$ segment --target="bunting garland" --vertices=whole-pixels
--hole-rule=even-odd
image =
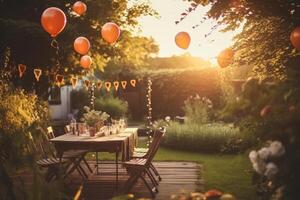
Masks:
[[[108,93],[111,89],[111,87],[114,87],[117,92],[121,87],[124,91],[128,86],[129,83],[131,87],[136,87],[137,83],[137,79],[132,79],[128,81],[124,80],[120,81],[116,80],[112,81],[108,81],[104,82],[100,80],[94,83],[91,81],[87,79],[86,79],[82,81],[87,90],[88,89],[90,88],[92,84],[94,84],[94,87],[98,89],[99,90],[104,86]],[[43,73],[42,69],[36,68],[33,71],[36,81],[39,82],[42,75],[49,76],[51,72],[47,71]],[[64,76],[60,74],[56,74],[55,76],[54,74],[54,81],[60,88],[64,83],[65,85],[65,78]],[[78,76],[72,75],[70,79],[69,77],[68,80],[69,84],[71,84],[73,89],[77,87],[79,79]],[[25,74],[27,67],[26,65],[22,64],[18,64],[18,68],[19,78],[22,78]]]
[[[56,82],[56,84],[59,86],[57,87],[62,87],[60,86],[64,83],[64,79],[63,75],[57,74],[55,78]]]
[[[136,87],[136,81],[137,80],[133,79],[131,81],[130,79],[130,84],[134,87]]]
[[[121,85],[123,89],[126,89],[127,81],[121,81]]]
[[[76,77],[72,77],[71,79],[71,83],[74,90],[75,89],[78,82],[78,78]]]
[[[88,80],[84,80],[84,83],[87,90],[89,89],[91,82]]]
[[[113,84],[115,88],[116,92],[118,90],[119,86],[119,82],[118,81],[114,81]]]
[[[110,90],[111,86],[111,82],[105,82],[105,87],[108,93]]]
[[[102,86],[102,81],[99,80],[97,83],[97,87],[99,91],[100,90]]]
[[[19,64],[18,67],[19,72],[19,76],[21,79],[24,74],[26,70],[26,65],[22,64]]]
[[[34,74],[37,81],[41,80],[40,79],[41,73],[42,75],[42,70],[40,69],[34,69]]]

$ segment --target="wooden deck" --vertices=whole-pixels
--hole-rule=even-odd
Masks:
[[[159,183],[158,192],[155,199],[166,200],[170,198],[170,194],[177,194],[181,191],[185,191],[192,192],[201,189],[203,185],[203,181],[200,176],[201,168],[199,164],[191,162],[155,162],[154,164],[157,168],[161,175],[162,179],[163,180]],[[67,180],[68,184],[70,187],[70,194],[74,195],[82,185],[83,187],[82,193],[81,195],[81,199],[88,200],[95,200],[110,199],[114,196],[119,195],[118,191],[116,191],[115,164],[103,163],[99,167],[99,174],[94,173],[89,175],[89,179],[83,182],[80,176],[75,173],[70,176]],[[136,197],[141,197],[150,198],[150,195],[146,188],[142,183],[138,183],[132,190],[131,193]],[[119,192],[123,186],[128,177],[125,169],[120,166],[119,173]],[[90,162],[91,166],[95,164],[94,162]]]

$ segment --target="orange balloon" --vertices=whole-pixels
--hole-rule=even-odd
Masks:
[[[87,10],[87,8],[86,4],[80,1],[78,1],[74,3],[72,7],[73,11],[77,14],[80,15],[84,14]]]
[[[120,35],[120,28],[116,24],[112,22],[109,22],[107,23],[103,26],[101,30],[101,34],[104,40],[105,40],[110,43],[115,43],[119,37]]]
[[[300,51],[300,26],[296,28],[295,28],[291,34],[290,36],[290,40],[293,46],[299,51]]]
[[[175,37],[175,41],[177,45],[177,46],[183,49],[187,49],[189,47],[191,39],[190,35],[186,32],[179,32]]]
[[[90,56],[86,55],[85,55],[81,57],[80,64],[84,69],[89,69],[92,63],[92,60]]]
[[[90,43],[88,39],[84,37],[79,37],[75,39],[74,43],[74,47],[75,51],[82,55],[83,55],[87,54],[90,48]]]
[[[224,68],[231,64],[233,62],[234,52],[231,48],[228,48],[224,50],[220,52],[220,53],[217,58],[218,63],[222,69],[223,68]]]
[[[48,32],[51,36],[52,37],[56,37],[64,28],[67,22],[66,17],[64,13],[61,9],[54,7],[49,7],[51,8],[47,8],[42,14],[41,19],[41,23],[46,32]]]

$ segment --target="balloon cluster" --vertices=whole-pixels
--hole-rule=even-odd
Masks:
[[[45,31],[49,33],[52,38],[56,37],[62,32],[66,25],[67,19],[65,13],[60,9],[56,7],[50,7],[45,10],[42,14],[41,19],[41,24]],[[75,39],[74,44],[74,50],[82,56],[80,60],[80,64],[82,68],[87,69],[91,68],[92,62],[92,58],[88,55],[87,55],[89,51],[91,46],[89,41],[86,37],[80,36]],[[118,39],[120,35],[120,29],[118,25],[112,22],[107,22],[109,23],[104,24],[101,30],[101,35],[103,39],[109,43],[114,44]],[[73,12],[80,16],[84,15],[87,10],[87,5],[80,1],[78,1],[73,4],[72,8]]]

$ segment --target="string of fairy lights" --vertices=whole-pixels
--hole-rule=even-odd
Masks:
[[[148,78],[147,81],[147,91],[146,98],[147,114],[147,128],[146,126],[147,131],[146,133],[148,137],[147,147],[148,146],[149,146],[151,142],[152,138],[151,134],[152,132],[152,124],[153,126],[152,119],[152,82],[150,78]]]

